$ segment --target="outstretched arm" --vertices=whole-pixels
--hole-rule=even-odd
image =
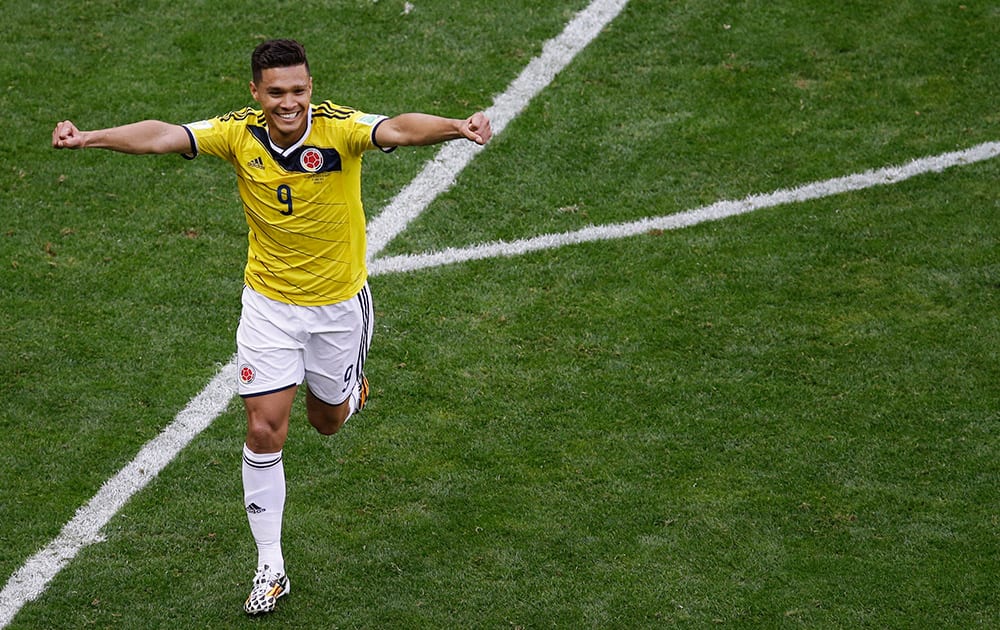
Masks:
[[[465,119],[453,119],[420,113],[412,113],[402,114],[386,120],[379,125],[375,132],[375,143],[384,148],[399,146],[415,146],[435,144],[446,141],[464,138],[482,145],[489,141],[492,134],[489,119],[480,111]]]
[[[111,128],[89,131],[81,131],[70,121],[59,122],[52,133],[52,147],[59,149],[102,148],[130,154],[144,154],[185,153],[192,150],[191,143],[187,132],[181,126],[154,120],[149,120]]]

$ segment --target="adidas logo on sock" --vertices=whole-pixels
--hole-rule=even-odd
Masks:
[[[251,168],[261,169],[262,170],[265,168],[261,157],[257,157],[247,163],[247,166]]]
[[[255,503],[252,503],[245,507],[248,514],[257,514],[265,512],[266,510]]]

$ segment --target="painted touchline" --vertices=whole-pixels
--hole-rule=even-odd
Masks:
[[[988,142],[963,150],[914,160],[902,166],[891,166],[759,195],[751,195],[741,200],[725,200],[692,210],[656,217],[645,218],[632,222],[586,227],[576,231],[543,235],[509,242],[499,241],[417,254],[406,254],[376,259],[369,264],[370,275],[412,271],[474,260],[498,257],[507,257],[574,244],[634,236],[657,230],[672,230],[726,218],[784,204],[800,202],[878,186],[895,184],[915,176],[990,159],[1000,155],[1000,142]]]

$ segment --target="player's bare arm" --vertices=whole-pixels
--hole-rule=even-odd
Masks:
[[[405,113],[389,119],[378,126],[375,133],[375,141],[381,147],[430,145],[446,141],[464,138],[482,145],[489,141],[492,132],[489,119],[481,111],[465,119],[454,119],[419,113]]]
[[[59,149],[101,148],[131,154],[148,154],[185,153],[191,150],[190,138],[184,128],[179,125],[153,120],[148,120],[106,129],[83,131],[70,121],[61,121],[54,127],[52,138],[52,147]]]

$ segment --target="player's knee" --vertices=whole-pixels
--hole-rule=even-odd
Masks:
[[[282,432],[275,430],[272,425],[265,423],[254,423],[252,422],[248,424],[246,440],[247,445],[255,452],[262,453],[276,452],[283,447],[284,436]]]
[[[338,405],[332,405],[321,400],[310,391],[307,395],[307,412],[308,418],[313,427],[322,435],[332,435],[338,432],[343,426],[350,414],[350,407],[346,402]]]
[[[320,434],[327,435],[332,435],[338,432],[347,420],[348,410],[343,408],[343,406],[332,406],[321,403],[308,410],[308,414],[309,420],[312,425]]]
[[[312,422],[314,427],[321,435],[329,436],[338,432],[343,425],[343,422]]]

